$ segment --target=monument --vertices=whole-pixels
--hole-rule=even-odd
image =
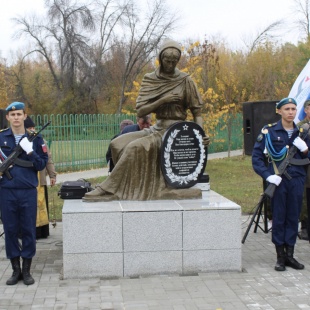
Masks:
[[[159,66],[155,71],[145,75],[142,81],[136,105],[137,115],[139,117],[152,113],[156,114],[156,123],[148,129],[122,135],[115,139],[111,143],[112,158],[115,166],[110,176],[93,191],[85,194],[83,201],[88,202],[122,200],[144,200],[179,199],[194,199],[201,198],[201,189],[192,187],[176,188],[168,185],[162,173],[160,161],[163,137],[170,126],[185,121],[190,111],[193,117],[193,122],[201,127],[203,126],[202,113],[203,102],[196,85],[188,73],[181,72],[176,68],[181,56],[181,46],[176,42],[168,39],[160,49],[158,58]],[[209,144],[209,138],[203,135],[200,142],[202,148]]]
[[[209,139],[202,130],[203,121],[201,112],[203,103],[196,85],[188,74],[179,71],[176,67],[181,55],[181,48],[177,42],[168,39],[162,46],[159,52],[159,66],[155,71],[145,75],[142,81],[136,106],[138,117],[152,113],[156,113],[156,123],[148,129],[122,135],[111,141],[112,159],[116,166],[107,179],[83,197],[83,201],[65,201],[63,209],[63,244],[64,278],[137,276],[155,274],[187,274],[210,271],[230,270],[241,271],[241,237],[240,206],[212,191],[202,191],[197,184],[205,169],[206,161],[206,148],[209,143]],[[193,115],[193,122],[186,121],[188,110]]]

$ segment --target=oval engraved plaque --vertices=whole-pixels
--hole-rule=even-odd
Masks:
[[[202,143],[202,139],[205,135],[203,129],[197,124],[193,122],[179,122],[169,127],[163,137],[163,140],[161,152],[161,168],[165,179],[169,186],[176,188],[188,188],[196,184],[200,176],[204,172],[206,164],[206,157],[204,145]]]

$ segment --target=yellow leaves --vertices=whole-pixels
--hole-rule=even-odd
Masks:
[[[3,67],[0,63],[0,108],[3,109],[7,106],[8,102],[8,99],[7,95],[5,77]]]
[[[134,80],[133,84],[135,88],[136,89],[140,88],[140,83],[135,81]]]
[[[126,106],[131,106],[131,107],[133,110],[136,104],[136,99],[137,99],[140,87],[140,83],[136,81],[134,81],[133,84],[133,89],[129,92],[125,92],[125,96],[127,97]],[[125,108],[126,110],[126,107]]]
[[[195,49],[200,46],[200,42],[198,41],[195,42],[191,44],[190,45],[187,50],[188,55],[189,54],[192,54]]]
[[[128,110],[124,108],[121,110],[122,115],[123,114],[130,115],[136,115],[136,113]]]

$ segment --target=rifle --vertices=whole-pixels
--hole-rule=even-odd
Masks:
[[[291,178],[287,172],[286,170],[289,165],[308,165],[310,162],[308,158],[301,159],[297,159],[293,158],[299,149],[294,145],[289,148],[288,153],[286,157],[281,163],[278,167],[278,174],[276,175],[280,176],[284,175],[290,180]],[[274,194],[275,188],[276,190],[277,185],[270,183],[269,184],[264,192],[264,193],[267,197],[272,198]],[[305,140],[308,134],[310,127],[309,125],[308,128],[305,132],[302,126],[299,130],[299,135],[302,140]]]
[[[0,179],[1,179],[3,174],[5,174],[10,181],[13,178],[10,173],[9,170],[14,164],[20,161],[19,157],[23,151],[23,150],[19,143],[14,149],[12,153],[0,164]],[[30,131],[28,139],[30,143],[31,142],[39,135],[39,133],[43,131],[51,122],[49,120],[49,122],[42,126],[42,127],[39,131],[35,132],[36,131]]]

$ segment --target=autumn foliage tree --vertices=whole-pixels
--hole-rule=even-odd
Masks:
[[[77,113],[103,112],[109,110],[114,113],[119,113],[126,100],[125,92],[131,90],[134,80],[149,62],[161,39],[173,29],[177,17],[166,8],[165,0],[157,0],[150,2],[149,10],[142,14],[134,0],[119,1],[113,0],[98,0],[90,2],[75,0],[46,0],[47,16],[43,19],[35,16],[15,18],[15,22],[20,27],[17,36],[31,41],[33,48],[24,54],[19,61],[23,63],[37,56],[42,57],[53,80],[53,93],[51,105],[54,111],[61,113]],[[17,75],[20,82],[23,76]],[[28,101],[31,106],[31,98],[27,97]],[[18,74],[22,74],[22,70],[18,70]]]
[[[0,64],[0,109],[4,109],[7,105],[8,98],[7,95],[7,90],[5,78],[3,67],[4,66]]]
[[[155,56],[162,40],[171,34],[176,25],[177,17],[167,6],[165,0],[150,1],[150,6],[142,12],[136,0],[96,0],[87,2],[82,0],[45,0],[47,12],[45,17],[33,16],[20,17],[15,20],[19,28],[18,34],[20,38],[31,42],[31,47],[18,52],[14,63],[8,67],[3,60],[0,70],[0,103],[18,99],[26,102],[31,114],[54,113],[135,113],[135,103],[143,75],[147,72],[153,71],[158,64]],[[269,34],[283,23],[275,22],[268,26],[243,48],[233,50],[225,41],[208,38],[198,42],[184,37],[181,43],[183,47],[182,57],[178,65],[181,70],[190,74],[197,84],[203,100],[204,130],[213,138],[220,119],[224,121],[228,133],[227,140],[230,145],[231,134],[230,127],[236,116],[242,112],[242,103],[248,101],[274,101],[287,96],[298,75],[310,58],[310,43],[307,30],[307,13],[308,8],[306,0],[295,0],[304,9],[297,18],[306,18],[303,22],[304,28],[302,40],[296,44],[278,42],[275,36]]]

